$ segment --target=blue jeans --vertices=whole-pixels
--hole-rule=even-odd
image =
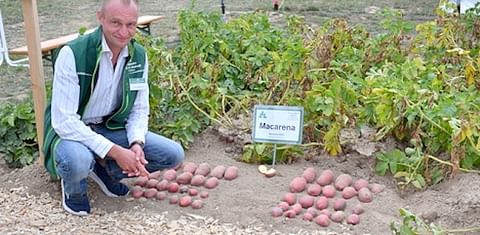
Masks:
[[[62,139],[59,143],[56,149],[56,156],[57,172],[64,182],[65,190],[66,195],[75,194],[87,194],[87,177],[93,169],[98,156],[87,147],[80,142]],[[165,137],[152,132],[148,132],[145,137],[144,155],[147,161],[146,169],[150,172],[175,167],[183,161],[184,157],[184,151],[181,145],[174,141]],[[113,131],[108,129],[102,125],[95,125],[91,127],[95,132],[102,135],[114,143],[128,149],[129,145],[125,130],[117,130]],[[105,168],[108,174],[115,180],[119,181],[127,176],[113,159],[106,157],[106,164]]]

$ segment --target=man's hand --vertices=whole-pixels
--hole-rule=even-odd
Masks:
[[[114,145],[107,155],[114,159],[122,170],[126,174],[130,177],[144,175],[148,175],[148,172],[145,167],[146,162],[143,151],[139,146],[136,147],[132,146],[132,149],[126,149],[118,145]]]

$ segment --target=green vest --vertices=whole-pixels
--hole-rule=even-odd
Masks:
[[[79,79],[80,91],[77,113],[82,117],[91,94],[95,87],[98,76],[98,71],[102,49],[102,30],[100,26],[98,29],[91,33],[80,37],[66,44],[72,49],[76,64],[77,75]],[[132,40],[128,45],[128,55],[122,75],[123,95],[121,106],[110,116],[106,118],[105,123],[106,127],[113,130],[125,128],[126,122],[136,97],[136,91],[130,90],[130,79],[136,79],[144,73],[137,72],[144,69],[145,61],[145,49],[139,44]],[[51,124],[51,104],[50,102],[45,111],[44,120],[44,143],[42,148],[44,155],[44,166],[53,178],[58,178],[55,159],[55,149],[61,139],[55,132]]]

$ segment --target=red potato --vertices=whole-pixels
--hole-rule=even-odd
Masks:
[[[179,188],[179,185],[175,182],[170,182],[167,187],[167,191],[171,193],[175,193],[178,192]]]
[[[157,179],[150,179],[146,182],[145,187],[150,188],[155,188],[156,186],[159,182]]]
[[[162,191],[161,192],[157,192],[156,196],[155,196],[157,200],[162,200],[166,199],[167,195],[166,192]]]
[[[367,188],[363,188],[359,190],[358,195],[358,199],[360,202],[367,203],[371,202],[373,200],[373,196],[369,189]]]
[[[313,206],[314,202],[314,197],[313,197],[309,195],[304,195],[300,197],[299,202],[303,209],[304,208],[308,208],[312,206]]]
[[[291,210],[295,211],[297,213],[295,214],[300,214],[301,210],[302,212],[302,207],[300,203],[297,203],[291,206]]]
[[[170,204],[177,204],[178,202],[178,195],[171,195],[169,201]]]
[[[287,202],[283,201],[279,203],[277,207],[282,208],[283,212],[284,211],[288,210],[290,206]]]
[[[183,194],[183,193],[187,193],[189,189],[190,188],[186,185],[182,185],[180,186],[179,187],[179,192]]]
[[[330,198],[331,198],[335,197],[336,193],[336,190],[334,186],[330,185],[327,185],[322,188],[322,193],[325,197]]]
[[[273,207],[271,210],[271,215],[274,217],[278,217],[283,215],[283,209],[278,207]]]
[[[328,185],[332,183],[334,179],[334,172],[329,169],[322,171],[320,175],[317,179],[316,181],[319,185],[323,186]]]
[[[314,217],[313,215],[307,212],[303,214],[303,218],[301,219],[308,221],[312,221]]]
[[[219,165],[214,168],[213,169],[210,174],[210,175],[219,179],[222,179],[224,176],[225,170],[226,172],[226,167],[221,165]]]
[[[349,224],[355,225],[359,223],[360,221],[360,216],[356,214],[350,214],[347,218],[346,220],[348,225]]]
[[[346,200],[342,198],[339,198],[335,200],[333,206],[334,210],[339,211],[343,211],[346,207]]]
[[[290,192],[295,193],[299,193],[305,190],[307,183],[306,179],[303,177],[295,177],[291,182],[289,186],[289,188]]]
[[[331,214],[329,209],[324,209],[320,210],[319,214],[322,214],[328,216],[329,218]]]
[[[307,188],[307,194],[311,196],[317,196],[321,194],[322,188],[319,184],[314,183],[314,184],[309,185]]]
[[[335,188],[338,190],[342,190],[346,187],[351,185],[353,181],[352,177],[350,175],[346,174],[342,174],[338,176],[335,181]]]
[[[163,174],[163,179],[165,179],[169,181],[173,181],[175,180],[177,176],[177,172],[173,169],[168,169],[170,170],[166,170]]]
[[[297,198],[296,194],[292,193],[287,193],[283,195],[282,201],[288,202],[287,203],[290,205],[292,205],[296,203]]]
[[[318,210],[313,207],[309,207],[311,208],[307,208],[306,213],[309,213],[315,217],[317,214],[318,216]]]
[[[203,201],[199,199],[197,199],[193,201],[191,205],[193,209],[199,209],[203,207]]]
[[[385,187],[386,186],[377,183],[373,183],[373,184],[368,185],[368,187],[372,193],[377,194],[384,191]]]
[[[144,197],[147,198],[151,198],[155,197],[158,191],[154,188],[148,188],[150,189],[145,190],[143,194]]]
[[[355,214],[359,215],[363,213],[364,212],[364,208],[363,208],[362,204],[359,204],[355,205],[352,209],[352,213]]]
[[[184,172],[182,173],[177,177],[176,182],[180,184],[190,184],[191,180],[193,176],[193,174],[189,172]]]
[[[197,168],[197,165],[195,163],[191,162],[185,162],[183,165],[182,171],[185,172],[189,172],[193,174],[194,174]]]
[[[345,219],[345,215],[343,211],[334,211],[336,212],[332,213],[330,217],[332,221],[339,223],[340,223]]]
[[[212,189],[218,186],[219,182],[219,180],[215,177],[210,177],[210,178],[206,180],[204,186],[208,189]]]
[[[190,205],[192,202],[192,198],[189,196],[184,196],[179,199],[179,204],[181,207],[185,207],[190,206]]]
[[[149,180],[148,177],[144,176],[141,176],[137,177],[137,178],[134,183],[134,186],[139,186],[144,187],[148,181]]]
[[[290,218],[295,218],[297,214],[293,209],[291,209],[287,211],[283,214],[287,217]]]
[[[357,192],[354,187],[348,186],[349,187],[345,187],[342,192],[342,197],[345,199],[350,199],[356,196],[357,194]]]
[[[138,198],[142,197],[144,192],[142,188],[143,187],[138,186],[134,186],[131,190],[132,195],[134,198]]]
[[[238,167],[234,166],[229,166],[231,167],[226,168],[224,175],[224,179],[227,180],[233,180],[237,178],[239,173],[239,171]]]
[[[207,176],[210,172],[210,165],[207,163],[201,163],[201,165],[200,163],[195,171],[194,175],[200,175]]]
[[[199,193],[200,198],[205,199],[209,197],[209,192],[205,191],[203,191]]]
[[[368,187],[369,184],[367,180],[363,179],[359,179],[354,182],[353,186],[355,189],[355,190],[359,191],[361,188]]]
[[[321,210],[327,208],[328,206],[328,198],[324,196],[322,196],[318,198],[315,205],[317,209]]]
[[[314,218],[314,222],[319,225],[323,227],[328,227],[330,222],[329,217],[327,215],[322,214],[318,215],[318,216]]]
[[[159,171],[155,171],[149,174],[148,177],[150,179],[155,179],[159,180],[161,175],[162,175],[162,171],[158,170]]]
[[[168,188],[169,182],[165,179],[161,180],[156,186],[157,190],[160,191],[166,190]]]
[[[194,188],[189,188],[188,190],[188,194],[191,196],[197,196],[198,194],[198,190]]]
[[[194,186],[203,186],[205,182],[205,176],[201,175],[194,175],[191,180],[191,185]]]
[[[303,177],[306,179],[307,183],[311,183],[315,181],[317,173],[314,167],[309,167],[307,168],[303,171],[302,176]]]

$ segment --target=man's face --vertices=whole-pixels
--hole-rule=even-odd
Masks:
[[[126,46],[134,36],[136,32],[136,26],[138,15],[138,8],[133,2],[128,5],[123,4],[120,0],[112,0],[105,6],[103,10],[97,12],[97,17],[99,21],[102,26],[103,30],[107,43],[111,50],[115,52],[119,52],[122,48]]]

